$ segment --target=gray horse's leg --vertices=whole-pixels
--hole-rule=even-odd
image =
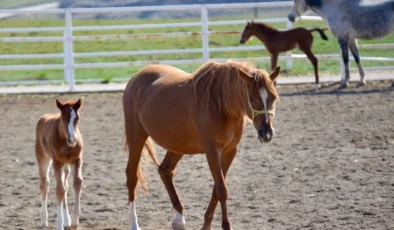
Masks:
[[[342,54],[342,57],[345,68],[345,72],[344,75],[346,76],[342,76],[341,84],[340,88],[346,88],[348,85],[348,80],[350,79],[349,64],[349,55],[348,51],[349,47],[349,40],[347,39],[341,38],[337,40],[339,42]]]
[[[350,40],[349,45],[349,47],[358,66],[360,77],[360,81],[358,85],[358,86],[362,86],[366,84],[365,78],[365,74],[363,68],[360,58],[357,46],[356,40],[354,39],[355,40]]]

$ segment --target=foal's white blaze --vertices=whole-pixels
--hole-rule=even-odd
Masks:
[[[74,127],[74,122],[76,117],[76,113],[73,108],[72,110],[71,108],[71,116],[70,121],[68,125],[68,131],[70,139],[71,144],[76,142],[76,135]]]
[[[264,107],[264,110],[267,110],[268,103],[267,105],[268,94],[265,88],[261,88],[260,91],[259,89],[260,95],[262,99]],[[268,125],[268,114],[266,113],[265,112],[266,122]]]
[[[134,201],[133,201],[129,203],[129,216],[130,226],[131,224],[130,229],[131,230],[141,230],[138,224],[138,220],[135,207]]]

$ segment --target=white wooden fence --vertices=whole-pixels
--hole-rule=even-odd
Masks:
[[[209,21],[208,16],[208,10],[219,9],[249,8],[262,7],[266,8],[279,7],[289,7],[293,5],[293,1],[285,2],[247,3],[223,4],[189,5],[163,6],[128,7],[106,8],[82,8],[33,10],[29,9],[0,10],[0,14],[65,14],[65,26],[61,27],[10,28],[0,28],[0,32],[4,33],[19,32],[56,32],[63,31],[63,37],[6,37],[0,38],[0,43],[21,42],[38,42],[63,41],[63,53],[41,54],[1,54],[0,59],[22,59],[27,58],[31,59],[35,58],[39,59],[50,58],[64,58],[64,64],[16,65],[0,65],[0,71],[25,70],[64,69],[64,79],[68,82],[70,91],[73,91],[75,83],[75,69],[90,68],[99,68],[126,67],[132,65],[145,65],[152,62],[148,61],[95,63],[84,63],[78,64],[74,63],[74,57],[90,57],[103,56],[160,54],[185,53],[202,53],[202,59],[168,60],[155,61],[155,63],[172,64],[200,64],[210,59],[210,53],[217,52],[226,52],[260,50],[264,50],[263,46],[222,47],[218,48],[209,48],[209,35],[216,33],[208,30],[208,26],[215,25],[224,25],[245,24],[245,20],[213,21]],[[73,41],[90,40],[131,39],[129,38],[138,36],[140,37],[152,35],[115,35],[93,36],[73,36],[73,31],[125,29],[156,28],[185,27],[201,27],[201,33],[175,33],[155,34],[158,36],[201,36],[202,40],[202,48],[184,49],[154,50],[110,52],[99,52],[77,53],[73,53]],[[92,26],[73,26],[73,13],[126,12],[159,11],[181,11],[184,10],[200,10],[201,20],[196,22],[126,25]],[[305,59],[307,55],[296,55],[288,52],[286,56],[280,56],[280,59],[287,59],[287,68],[292,68],[292,59]],[[362,49],[378,49],[394,48],[394,43],[390,44],[365,45],[359,47]],[[277,22],[287,22],[287,29],[291,28],[292,24],[285,18],[269,18],[261,21],[270,23]],[[381,61],[394,61],[394,58],[374,57],[363,57],[362,60]],[[316,55],[318,59],[331,59],[340,60],[340,55],[323,54],[321,55]],[[269,57],[252,58],[244,57],[232,58],[234,60],[247,60],[270,61]],[[319,17],[311,17],[305,16],[302,20],[323,20]],[[219,61],[226,61],[223,59],[212,59]]]

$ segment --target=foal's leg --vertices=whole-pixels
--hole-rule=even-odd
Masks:
[[[63,202],[63,213],[64,223],[64,227],[70,227],[71,223],[71,220],[70,215],[68,209],[67,201],[68,183],[68,177],[70,172],[70,168],[69,165],[65,165],[63,168],[64,174],[64,182],[65,194]]]
[[[210,202],[204,216],[204,225],[202,229],[203,230],[212,230],[212,221],[214,217],[214,213],[217,205],[218,199],[216,193],[216,186],[214,185],[212,194]],[[236,154],[238,148],[234,148],[230,150],[223,153],[221,157],[221,164],[223,172],[224,177],[225,177]]]
[[[360,77],[360,81],[358,85],[358,86],[362,86],[366,84],[366,81],[364,80],[365,76],[365,72],[364,72],[362,64],[360,58],[357,46],[356,40],[354,39],[349,41],[349,47],[358,66]]]
[[[148,137],[145,135],[141,137],[135,137],[135,135],[127,134],[127,125],[126,130],[127,142],[129,153],[128,162],[126,170],[127,183],[129,200],[129,212],[130,230],[141,230],[138,224],[138,220],[135,207],[135,191],[138,180],[139,179],[137,174],[140,160],[143,148],[146,141]]]
[[[172,153],[168,151],[158,170],[160,174],[162,180],[170,197],[172,203],[175,210],[175,217],[172,222],[172,226],[174,230],[185,230],[185,220],[183,214],[183,206],[178,196],[172,179],[175,172],[176,165],[181,159],[184,155]]]
[[[42,153],[38,153],[40,154],[37,154],[37,159],[39,170],[40,184],[39,186],[42,198],[41,209],[40,215],[41,217],[41,227],[47,227],[48,225],[48,221],[47,200],[47,196],[49,188],[50,181],[49,180],[49,175],[50,167],[52,163],[52,161],[49,157],[45,157]]]
[[[73,178],[73,182],[75,195],[75,199],[74,208],[71,220],[71,227],[72,229],[76,229],[79,224],[80,208],[80,200],[82,188],[83,181],[82,172],[82,160],[80,157],[74,164],[72,169],[73,173],[72,172]]]
[[[63,214],[63,201],[65,196],[64,177],[65,176],[63,170],[64,164],[60,163],[61,162],[54,161],[53,163],[54,173],[57,185],[56,186],[57,209],[56,225],[56,229],[59,230],[63,230],[64,223]]]
[[[346,38],[342,38],[338,39],[338,43],[339,42],[342,54],[343,63],[345,68],[345,72],[343,73],[342,74],[342,79],[340,88],[346,88],[348,85],[348,80],[350,79],[349,64],[349,56],[348,52],[349,46],[349,40]]]
[[[305,53],[312,64],[314,68],[315,78],[315,90],[318,90],[320,87],[319,81],[318,68],[318,60],[314,55],[311,50],[311,48],[312,44],[301,45],[301,43],[299,47],[304,53]]]
[[[273,71],[277,65],[278,57],[279,54],[277,53],[270,53],[271,59],[271,71]],[[274,81],[274,85],[276,86],[276,81]]]

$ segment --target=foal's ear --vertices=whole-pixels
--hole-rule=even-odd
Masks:
[[[270,78],[273,83],[277,78],[279,76],[280,70],[280,68],[282,67],[279,66],[275,67],[275,68],[270,75]]]
[[[238,72],[240,76],[241,77],[247,82],[249,83],[250,82],[254,79],[253,78],[251,75],[240,68],[237,68]]]
[[[56,100],[56,105],[60,110],[64,108],[64,103],[57,99]]]
[[[73,107],[76,111],[77,110],[82,106],[82,102],[81,99],[78,99],[78,101],[74,103]]]

